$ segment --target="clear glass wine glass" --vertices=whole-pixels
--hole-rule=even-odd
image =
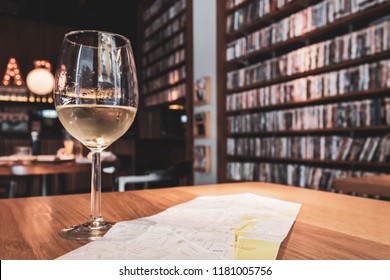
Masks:
[[[138,87],[135,63],[130,42],[127,38],[121,35],[97,30],[82,30],[66,33],[60,51],[55,77],[54,102],[60,122],[68,132],[90,150],[92,154],[91,199],[90,218],[84,223],[63,229],[60,233],[63,238],[81,240],[94,240],[104,235],[114,223],[103,220],[101,208],[101,162],[100,153],[125,133],[133,123],[138,108]]]

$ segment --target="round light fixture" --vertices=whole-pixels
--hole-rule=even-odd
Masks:
[[[29,72],[29,73],[26,78],[26,83],[29,90],[33,93],[39,95],[44,95],[48,94],[52,92],[54,87],[54,77],[52,73],[46,69],[44,68],[36,68]]]

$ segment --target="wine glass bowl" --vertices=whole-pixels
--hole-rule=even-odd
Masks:
[[[83,224],[68,227],[60,232],[61,236],[68,239],[87,240],[94,240],[104,235],[113,223],[104,220],[101,211],[101,168],[100,153],[119,138],[124,135],[131,126],[136,115],[138,104],[138,86],[134,59],[130,41],[122,35],[96,30],[79,30],[65,34],[58,61],[55,77],[54,102],[60,121],[66,130],[92,152],[91,203],[91,214],[89,219]]]

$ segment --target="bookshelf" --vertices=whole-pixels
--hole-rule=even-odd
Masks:
[[[136,163],[140,168],[137,172],[159,168],[165,168],[183,160],[192,158],[193,136],[192,118],[193,110],[193,94],[192,6],[192,0],[155,0],[142,2],[139,8],[138,57],[140,88],[140,101],[137,121],[139,141],[141,142],[138,158],[146,160]],[[156,160],[152,160],[156,155],[160,157]]]
[[[219,153],[218,172],[218,182],[238,181],[267,181],[331,191],[333,178],[365,175],[388,172],[390,165],[384,136],[390,132],[390,1],[384,0],[351,1],[325,0],[245,0],[219,0],[218,47],[221,51],[218,57],[219,73],[219,104],[218,112],[222,119],[218,132]]]

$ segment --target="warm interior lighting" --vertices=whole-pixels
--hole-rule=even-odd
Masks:
[[[48,94],[52,92],[54,87],[54,77],[52,73],[48,70],[44,68],[36,68],[30,72],[27,76],[26,81],[28,89],[33,93],[39,95],[44,95]]]
[[[3,78],[2,83],[4,86],[8,86],[12,84],[11,83],[13,80],[13,85],[18,86],[22,86],[24,83],[20,74],[19,66],[18,65],[16,59],[11,57],[8,62],[7,65],[7,67]]]
[[[176,104],[172,104],[167,107],[171,110],[183,110],[185,109],[183,105]]]

